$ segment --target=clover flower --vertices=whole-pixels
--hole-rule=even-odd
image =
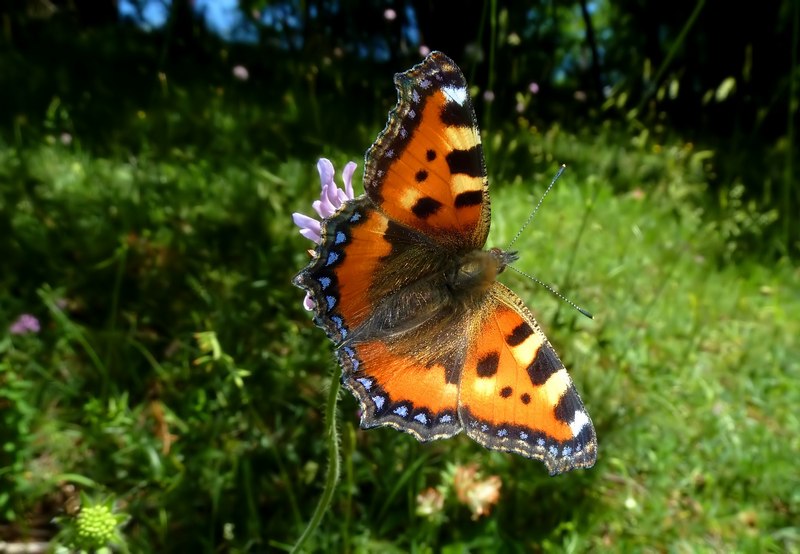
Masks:
[[[322,220],[329,218],[340,208],[343,203],[354,198],[354,192],[352,184],[352,177],[358,164],[351,162],[347,163],[342,172],[342,180],[344,184],[344,189],[339,188],[334,181],[335,172],[333,164],[327,158],[321,158],[316,165],[319,173],[321,186],[320,199],[313,202],[312,207]],[[295,211],[292,215],[293,222],[298,226],[301,235],[317,244],[321,243],[321,221]],[[303,303],[306,310],[314,309],[314,303],[309,294],[307,293]]]
[[[429,487],[417,495],[416,500],[417,503],[416,514],[420,516],[431,517],[442,511],[445,499],[443,494],[435,488]]]
[[[479,478],[477,465],[471,464],[466,466],[457,466],[454,477],[454,486],[459,502],[466,505],[472,513],[472,519],[475,520],[490,513],[492,505],[498,504],[502,482],[499,476],[493,475],[483,480]]]

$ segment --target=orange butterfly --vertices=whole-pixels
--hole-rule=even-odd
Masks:
[[[317,205],[323,224],[296,213],[295,222],[307,228],[300,232],[319,243],[311,262],[292,282],[307,291],[307,305],[314,309],[314,320],[337,345],[337,356],[344,370],[343,383],[361,403],[361,427],[389,426],[410,433],[421,441],[451,437],[462,431],[487,448],[511,452],[543,461],[551,474],[594,465],[597,448],[595,430],[566,370],[534,318],[518,296],[495,279],[518,254],[495,248],[483,250],[491,222],[488,183],[478,126],[463,74],[451,59],[439,52],[432,52],[421,64],[394,77],[399,99],[385,127],[367,153],[364,181],[366,193],[354,199],[350,182],[354,164],[345,169],[346,193],[334,187],[330,161],[319,162],[327,213]]]

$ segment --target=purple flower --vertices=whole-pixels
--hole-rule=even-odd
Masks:
[[[40,330],[40,323],[33,315],[27,314],[22,314],[17,319],[9,328],[10,334],[19,335],[30,333],[38,333]]]
[[[342,178],[344,185],[344,189],[339,188],[334,181],[335,170],[332,163],[327,159],[321,158],[317,164],[321,185],[320,199],[313,202],[312,206],[322,220],[332,216],[341,206],[344,202],[354,198],[354,192],[352,184],[352,177],[358,164],[351,162],[347,163],[342,173]],[[294,212],[292,216],[294,222],[300,229],[299,233],[306,238],[318,244],[321,242],[321,221],[300,213]],[[314,309],[314,303],[309,294],[307,293],[303,303],[304,307],[308,310]]]

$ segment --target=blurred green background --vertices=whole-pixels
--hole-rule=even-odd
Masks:
[[[541,463],[484,449],[463,437],[426,444],[391,429],[360,431],[355,399],[343,392],[338,406],[341,477],[327,513],[304,549],[337,552],[800,552],[800,317],[798,142],[800,1],[784,0],[744,8],[710,1],[580,0],[576,2],[432,2],[108,0],[101,3],[42,0],[10,0],[0,10],[0,550],[25,541],[30,549],[151,552],[260,552],[288,550],[301,534],[323,492],[328,448],[324,416],[334,359],[333,348],[300,305],[304,294],[289,283],[312,246],[292,226],[291,212],[309,213],[319,188],[316,160],[328,156],[340,170],[348,160],[358,161],[357,194],[364,156],[397,99],[391,77],[420,61],[427,50],[441,49],[460,65],[468,80],[483,134],[494,208],[490,245],[507,245],[562,162],[569,167],[520,241],[518,267],[552,285],[595,314],[591,322],[528,280],[507,272],[502,278],[530,305],[566,364],[598,429],[597,466],[550,479]]]

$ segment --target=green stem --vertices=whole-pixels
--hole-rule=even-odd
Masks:
[[[312,517],[305,529],[291,550],[292,553],[300,552],[304,544],[317,528],[329,507],[340,475],[339,440],[336,423],[336,413],[338,397],[340,386],[341,368],[337,365],[332,377],[326,410],[326,432],[328,443],[328,467],[325,487]]]
[[[636,111],[637,115],[641,112],[649,98],[656,92],[658,85],[662,77],[680,48],[682,47],[686,37],[696,21],[705,4],[705,0],[700,0],[696,3],[695,8],[676,39],[672,44],[664,60],[657,71],[657,72],[650,84],[649,90],[643,94]]]

